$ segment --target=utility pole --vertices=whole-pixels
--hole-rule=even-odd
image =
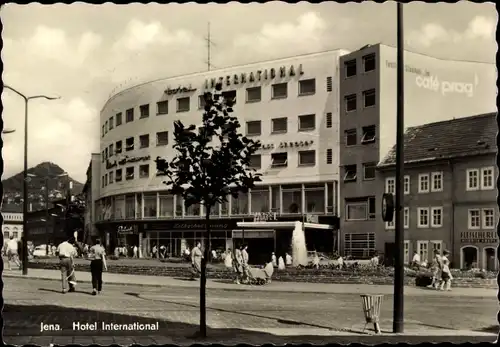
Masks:
[[[394,288],[394,300],[393,305],[394,309],[393,316],[393,333],[404,333],[404,230],[403,226],[404,216],[404,181],[404,81],[404,62],[403,5],[399,1],[397,4],[397,107],[396,149],[396,173],[395,224],[395,244],[396,248],[395,259]]]
[[[49,253],[49,238],[50,240],[49,231],[49,183],[49,179],[47,176],[45,179],[45,205],[46,209],[45,213],[46,219],[45,225],[46,243],[46,248],[47,256]]]
[[[207,68],[209,72],[213,66],[214,67],[211,63],[211,49],[212,45],[215,46],[215,43],[211,40],[210,21],[208,24],[208,33],[206,38],[205,39],[207,43],[207,59],[206,64],[207,62]]]

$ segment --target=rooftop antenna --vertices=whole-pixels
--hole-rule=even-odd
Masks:
[[[208,34],[206,38],[205,39],[207,43],[207,62],[206,60],[208,71],[210,71],[212,67],[216,67],[211,64],[211,47],[217,45],[212,41],[211,41],[210,22],[208,22]]]

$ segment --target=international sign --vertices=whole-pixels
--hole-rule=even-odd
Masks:
[[[476,243],[496,243],[498,239],[496,231],[469,231],[465,232],[461,232],[460,235],[461,243],[467,243],[471,244]]]
[[[256,222],[262,222],[273,221],[277,221],[277,214],[273,212],[260,212],[254,214],[254,218],[253,221]]]

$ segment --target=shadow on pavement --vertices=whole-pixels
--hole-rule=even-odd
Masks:
[[[479,332],[492,333],[498,334],[500,331],[500,327],[497,323],[497,325],[493,325],[479,329],[475,330]]]
[[[49,292],[61,294],[61,290],[50,289],[46,288],[38,288],[39,291]],[[81,291],[77,289],[75,292],[76,293],[82,294],[86,294],[91,296],[92,294],[91,292],[87,291]]]

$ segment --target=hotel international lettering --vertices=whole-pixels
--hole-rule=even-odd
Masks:
[[[278,77],[279,78],[283,78],[290,77],[299,76],[304,74],[302,67],[302,63],[296,67],[292,65],[290,67],[282,66],[278,68],[275,68],[259,70],[248,73],[249,74],[245,73],[229,75],[216,78],[207,79],[205,82],[205,87],[206,89],[215,87],[216,83],[222,83],[228,86],[247,83],[259,82],[269,80],[273,80]]]
[[[460,236],[461,242],[462,243],[496,243],[497,241],[497,232],[495,231],[469,231],[467,232],[461,232]]]

